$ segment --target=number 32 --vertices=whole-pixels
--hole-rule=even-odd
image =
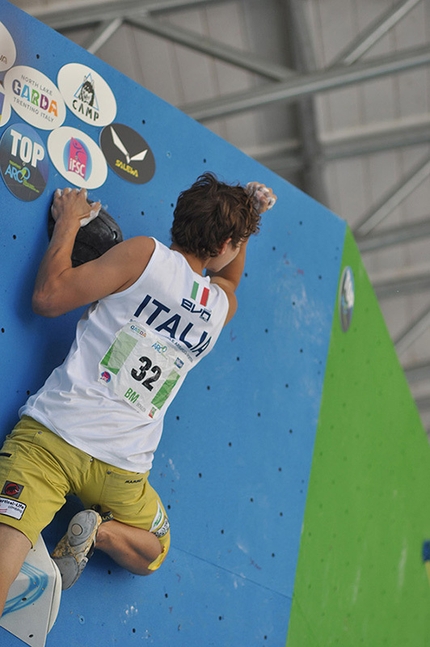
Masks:
[[[153,383],[159,379],[162,372],[160,367],[155,365],[153,367],[151,359],[145,356],[144,356],[139,358],[139,361],[142,363],[138,370],[134,368],[131,370],[131,374],[134,379],[141,382],[143,386],[149,390],[153,390]],[[153,375],[148,377],[145,379],[148,371],[151,371]]]

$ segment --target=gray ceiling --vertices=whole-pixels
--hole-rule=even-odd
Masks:
[[[321,202],[347,221],[353,230],[424,423],[430,432],[430,104],[430,0],[93,0],[41,1],[17,0],[13,3],[45,22],[200,122]]]

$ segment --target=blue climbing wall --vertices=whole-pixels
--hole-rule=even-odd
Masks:
[[[1,438],[7,434],[17,419],[17,409],[66,355],[80,311],[50,320],[32,314],[30,301],[35,274],[47,244],[47,213],[56,187],[88,186],[90,198],[99,199],[118,221],[126,237],[148,233],[168,244],[173,208],[177,195],[207,169],[229,182],[263,181],[278,194],[278,205],[264,217],[261,233],[250,242],[246,271],[238,292],[239,312],[224,331],[213,353],[192,372],[166,417],[165,432],[155,460],[151,480],[168,509],[172,526],[172,548],[162,569],[148,579],[127,574],[102,554],[96,553],[84,575],[70,591],[64,592],[57,622],[48,637],[48,647],[67,643],[68,647],[107,644],[132,645],[138,643],[183,646],[282,646],[286,642],[305,504],[346,227],[343,221],[200,125],[72,43],[6,2],[0,0],[0,99],[1,309],[0,322]],[[53,547],[78,504],[72,499],[43,534],[49,549]],[[11,647],[22,643],[0,627],[0,645]],[[94,88],[94,100],[90,106],[88,90],[85,80]],[[113,132],[120,138],[127,151],[121,151]]]

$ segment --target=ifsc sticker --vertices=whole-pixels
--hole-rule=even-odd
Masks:
[[[52,131],[48,138],[48,151],[54,166],[69,183],[82,188],[92,189],[100,187],[105,182],[107,175],[107,165],[103,153],[94,141],[85,133],[77,129],[65,126]]]
[[[114,123],[105,127],[101,133],[100,138],[100,145],[110,167],[119,177],[132,183],[139,184],[143,184],[151,180],[155,172],[155,161],[154,156],[149,146],[140,134],[128,126],[120,123]]]
[[[9,120],[11,113],[11,109],[9,101],[4,92],[0,86],[0,127],[5,125]]]
[[[52,130],[62,125],[66,115],[66,107],[58,89],[51,80],[37,69],[26,66],[15,66],[6,73],[4,81],[5,91],[12,107],[22,119],[35,127],[45,130]]]
[[[0,21],[0,72],[4,72],[9,69],[14,65],[16,57],[16,47],[13,39],[10,33],[3,23]]]
[[[62,67],[59,71],[57,81],[60,91],[69,109],[80,119],[89,125],[104,126],[112,122],[116,116],[117,108],[115,96],[106,81],[95,71],[80,63],[70,63]]]
[[[342,330],[345,332],[349,329],[351,322],[355,300],[354,276],[351,268],[347,266],[343,271],[340,284],[339,299],[339,313]]]
[[[6,185],[13,195],[21,200],[30,202],[40,197],[46,187],[49,171],[49,161],[45,147],[39,135],[30,125],[20,123],[12,125],[4,132],[0,142],[0,171]]]

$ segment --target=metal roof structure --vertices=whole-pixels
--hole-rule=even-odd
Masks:
[[[93,53],[168,102],[176,106],[331,209],[348,222],[355,236],[424,424],[430,433],[430,179],[430,0],[14,0],[15,4]]]

